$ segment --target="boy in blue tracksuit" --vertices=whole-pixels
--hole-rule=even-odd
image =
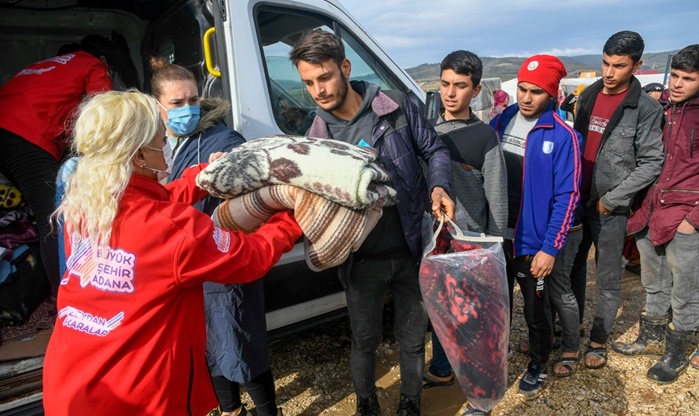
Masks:
[[[554,365],[554,374],[561,376],[573,375],[579,358],[578,307],[570,285],[569,274],[582,235],[579,227],[575,227],[575,211],[578,205],[581,168],[580,148],[581,136],[553,112],[553,104],[557,95],[559,82],[567,73],[559,58],[547,55],[536,55],[526,59],[518,73],[517,104],[509,107],[491,121],[501,141],[508,173],[508,227],[505,246],[511,299],[515,278],[519,283],[524,299],[524,311],[529,331],[530,362],[519,385],[519,391],[527,398],[535,398],[546,385],[546,365],[552,348],[553,328],[551,313],[551,303],[557,308],[563,329],[562,359]]]

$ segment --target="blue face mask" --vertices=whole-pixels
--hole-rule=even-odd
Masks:
[[[168,120],[166,124],[171,131],[179,136],[188,136],[194,131],[197,126],[200,119],[200,106],[185,106],[172,108],[167,110]]]

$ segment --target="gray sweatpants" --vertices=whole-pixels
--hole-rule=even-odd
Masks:
[[[673,326],[680,331],[693,331],[699,327],[699,232],[688,234],[677,232],[672,241],[656,247],[650,242],[648,228],[635,235],[637,246],[641,256],[641,266],[642,274],[641,279],[647,294],[647,307],[646,314],[654,316],[666,315],[672,307]]]

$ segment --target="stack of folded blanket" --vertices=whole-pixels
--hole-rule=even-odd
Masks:
[[[311,269],[319,271],[343,263],[352,251],[357,250],[381,216],[381,207],[395,204],[396,191],[388,184],[390,176],[378,162],[376,150],[332,140],[293,136],[275,136],[246,142],[210,165],[197,176],[197,184],[215,196],[226,199],[212,215],[217,225],[229,229],[250,232],[266,221],[275,212],[286,209],[294,209],[295,217],[306,237],[306,260]]]

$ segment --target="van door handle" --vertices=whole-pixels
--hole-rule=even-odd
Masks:
[[[210,38],[216,31],[216,27],[210,27],[205,33],[203,37],[203,46],[205,58],[206,67],[210,74],[216,77],[220,78],[222,73],[214,68],[211,50],[210,43]]]

